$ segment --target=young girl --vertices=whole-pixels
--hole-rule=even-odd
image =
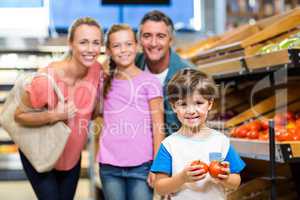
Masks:
[[[168,84],[167,93],[170,103],[178,118],[182,125],[178,131],[165,139],[162,143],[151,169],[152,172],[157,174],[154,187],[160,195],[168,194],[172,193],[172,199],[181,200],[196,200],[200,199],[207,200],[221,200],[226,199],[225,195],[224,188],[237,188],[241,182],[239,172],[246,166],[229,142],[229,139],[223,134],[215,130],[208,128],[205,124],[208,112],[212,108],[213,100],[216,95],[216,90],[213,81],[209,79],[206,75],[194,69],[185,69],[185,70],[177,72]],[[214,178],[203,168],[203,164],[192,165],[193,161],[200,160],[208,165],[214,160],[225,161],[231,165],[221,167],[221,174]]]
[[[51,85],[45,77],[38,77],[34,78],[31,84],[26,88],[26,92],[22,99],[22,104],[16,109],[15,118],[20,124],[30,126],[40,126],[55,123],[58,121],[63,121],[71,128],[71,133],[66,144],[63,152],[56,164],[54,169],[48,172],[42,173],[38,173],[20,150],[20,156],[24,170],[31,184],[38,199],[47,199],[56,200],[60,199],[69,200],[73,200],[80,174],[80,169],[81,153],[86,143],[88,126],[96,100],[97,89],[100,73],[100,65],[97,61],[102,43],[102,29],[95,19],[87,17],[76,19],[70,28],[68,38],[70,54],[66,59],[50,63],[48,67],[43,68],[39,71],[46,73],[53,77],[66,100],[64,104],[58,101],[57,97]],[[48,108],[48,111],[36,112],[27,112],[22,105],[32,108]]]
[[[120,25],[113,25],[108,32],[106,45],[108,54],[111,58],[109,79],[107,81],[104,88],[104,109],[103,114],[104,120],[104,124],[99,143],[98,161],[100,164],[100,178],[102,182],[104,195],[106,200],[120,200],[124,199],[133,200],[152,200],[152,191],[150,187],[152,184],[153,174],[149,174],[153,158],[160,144],[164,137],[163,128],[162,87],[158,79],[149,73],[141,71],[134,63],[137,50],[137,41],[134,31],[127,25],[122,24]]]

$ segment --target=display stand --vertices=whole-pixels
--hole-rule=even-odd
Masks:
[[[275,200],[276,198],[276,174],[275,170],[276,166],[275,153],[276,153],[275,148],[275,135],[274,126],[274,122],[275,121],[271,120],[269,122],[269,147],[270,167],[270,171],[271,189],[271,200]]]

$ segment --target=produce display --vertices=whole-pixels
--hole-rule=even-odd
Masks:
[[[278,43],[274,43],[272,42],[264,46],[260,49],[259,50],[257,54],[265,54],[281,50],[285,49],[296,48],[300,48],[300,32],[294,35],[289,38],[286,38],[281,41]]]
[[[289,12],[263,20],[259,20],[252,26],[242,29],[236,29],[230,33],[230,40],[223,40],[223,35],[209,47],[202,45],[190,49],[190,54],[186,57],[198,67],[198,69],[212,76],[220,87],[220,100],[216,100],[215,104],[208,117],[211,127],[229,130],[232,144],[236,150],[245,160],[247,167],[244,174],[250,174],[249,178],[269,174],[269,168],[263,167],[266,163],[275,169],[274,160],[279,163],[275,173],[285,171],[285,165],[299,162],[300,154],[300,113],[299,92],[300,22],[300,7]],[[222,163],[215,161],[205,164],[200,161],[195,161],[195,165],[200,168],[200,164],[207,170],[211,177],[217,177],[219,173],[224,173]],[[276,143],[275,148],[270,148],[269,139],[269,119],[274,119],[274,127]],[[252,193],[248,195],[249,199],[267,199],[266,193],[261,197],[256,196],[263,185],[256,182],[250,186],[257,189]],[[241,191],[242,185],[235,194],[227,197],[231,200],[243,199]],[[293,169],[287,166],[293,180],[299,180],[299,177],[294,175],[298,168]],[[281,83],[281,76],[277,76],[284,69],[286,81]],[[270,88],[265,87],[268,79],[270,79]],[[280,97],[286,97],[286,101],[278,101]],[[269,158],[274,153],[276,158]],[[282,112],[283,108],[290,112]],[[289,173],[277,173],[285,175]],[[273,187],[274,183],[268,185]],[[291,192],[284,191],[290,195]],[[276,193],[279,194],[282,188]]]
[[[288,112],[284,113],[277,113],[274,117],[275,128],[274,126],[275,133],[275,137],[276,141],[300,141],[300,118],[299,114],[295,114],[291,112]],[[249,122],[234,128],[230,131],[230,136],[233,137],[249,139],[267,140],[269,137],[269,129],[268,120],[255,120],[250,122]]]

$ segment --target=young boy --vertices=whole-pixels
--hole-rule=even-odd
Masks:
[[[239,174],[245,166],[245,164],[231,145],[229,139],[223,134],[206,126],[206,121],[207,115],[213,104],[214,98],[216,97],[217,91],[213,81],[200,71],[193,69],[185,69],[178,72],[170,81],[167,88],[167,93],[169,101],[181,124],[181,128],[175,133],[164,139],[157,154],[152,166],[151,171],[156,174],[156,178],[154,186],[155,190],[161,195],[172,194],[172,199],[181,200],[221,200],[226,199],[224,188],[236,189],[240,185],[241,179]],[[194,160],[200,160],[208,165],[214,160],[219,160],[222,164],[229,163],[229,165],[221,167],[221,172],[214,179],[202,165],[190,165]]]

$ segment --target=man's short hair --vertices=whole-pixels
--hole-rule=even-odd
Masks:
[[[141,30],[141,26],[147,22],[147,21],[164,22],[169,28],[170,34],[171,36],[174,35],[174,26],[173,22],[170,17],[165,14],[162,12],[157,10],[153,10],[145,14],[140,23],[139,34]]]

